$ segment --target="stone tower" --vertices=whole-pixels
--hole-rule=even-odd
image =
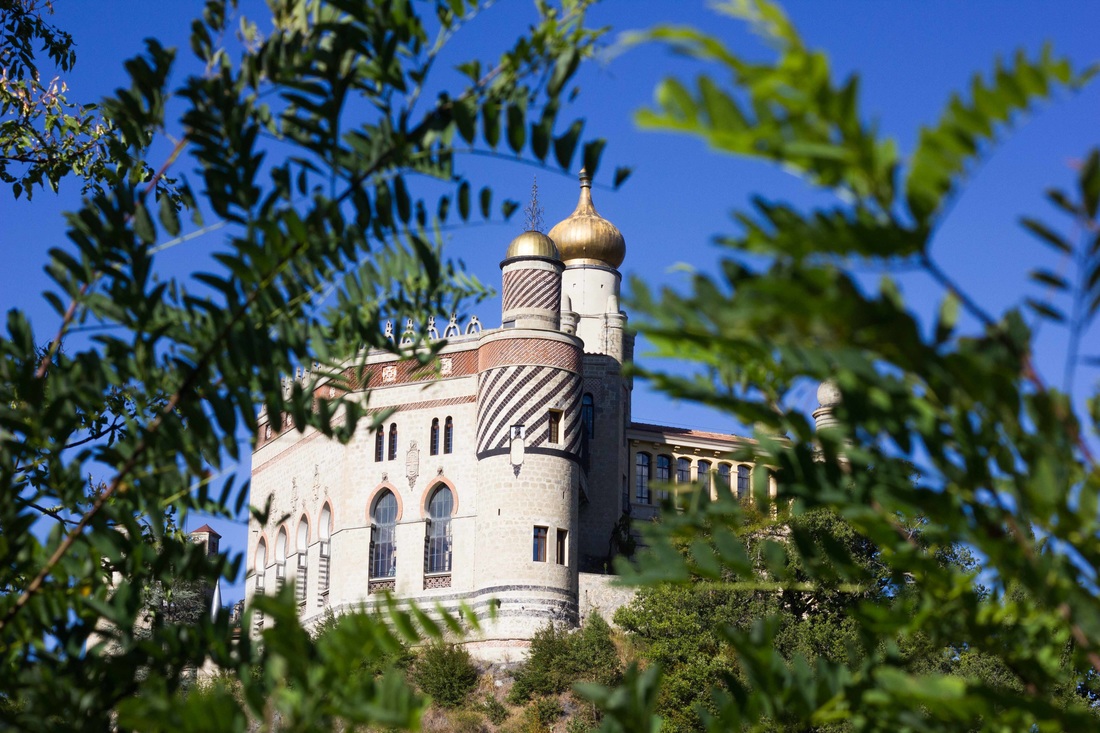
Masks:
[[[581,390],[582,344],[577,337],[560,329],[561,261],[554,243],[542,233],[530,231],[520,235],[510,245],[501,266],[503,273],[502,314],[503,328],[482,334],[478,346],[476,445],[477,483],[476,559],[473,579],[479,601],[494,599],[496,620],[486,625],[484,646],[519,644],[548,620],[577,623],[577,536],[578,493],[581,480]]]
[[[582,404],[587,481],[583,489],[580,513],[581,570],[602,570],[609,552],[612,528],[629,506],[628,484],[630,473],[626,429],[631,420],[631,381],[623,378],[622,365],[633,357],[633,337],[626,332],[626,315],[619,309],[621,274],[617,269],[625,259],[626,250],[623,236],[616,226],[598,214],[592,201],[590,176],[582,169],[580,176],[580,197],[574,212],[551,229],[549,236],[557,246],[565,267],[562,278],[562,300],[563,322],[576,322],[576,333],[584,343]]]

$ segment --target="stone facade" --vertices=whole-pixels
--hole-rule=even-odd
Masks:
[[[626,330],[627,315],[619,309],[620,264],[626,250],[620,233],[595,213],[584,174],[578,211],[551,230],[567,247],[535,231],[524,233],[510,245],[503,263],[502,327],[483,330],[475,318],[463,329],[453,318],[440,335],[432,322],[429,335],[448,339],[432,363],[424,367],[378,351],[350,360],[341,379],[330,382],[309,373],[294,375],[322,398],[362,395],[367,417],[346,446],[312,431],[298,433],[284,416],[260,414],[252,474],[252,505],[270,507],[268,524],[250,523],[247,598],[295,581],[302,621],[312,624],[329,609],[338,612],[369,605],[388,594],[432,608],[457,609],[463,603],[485,619],[481,635],[468,642],[475,654],[492,659],[520,657],[534,632],[549,620],[575,625],[594,608],[608,616],[629,597],[629,590],[609,585],[608,569],[614,528],[625,512],[642,519],[653,518],[659,498],[648,490],[659,456],[680,467],[682,480],[710,482],[714,490],[737,490],[738,465],[727,457],[744,441],[740,437],[631,423],[631,382],[622,367],[633,356],[633,338]],[[410,323],[401,337],[386,329],[396,344],[409,339]],[[376,431],[365,426],[382,416]]]

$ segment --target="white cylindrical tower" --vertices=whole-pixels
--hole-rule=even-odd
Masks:
[[[481,658],[519,658],[535,632],[549,621],[571,624],[577,623],[577,520],[582,438],[580,406],[582,357],[580,340],[559,330],[560,268],[552,242],[541,234],[529,231],[515,240],[504,263],[503,317],[506,328],[483,334],[478,349],[478,375],[476,453],[478,464],[474,608],[487,618],[491,606],[496,618],[483,624],[483,636],[475,645]]]

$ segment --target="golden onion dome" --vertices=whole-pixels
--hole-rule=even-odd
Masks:
[[[590,177],[583,168],[580,173],[580,198],[574,213],[550,229],[549,236],[556,243],[562,259],[566,264],[588,264],[603,265],[616,268],[623,263],[626,250],[623,236],[617,227],[597,213],[592,201]]]
[[[543,233],[536,231],[525,231],[511,241],[507,249],[505,259],[528,256],[542,257],[560,261],[559,252],[553,240]]]

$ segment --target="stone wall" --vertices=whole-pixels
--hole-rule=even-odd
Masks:
[[[607,621],[613,624],[613,618],[616,611],[621,607],[629,603],[634,597],[637,591],[635,587],[620,586],[614,584],[618,576],[607,574],[585,573],[579,573],[578,586],[578,600],[580,620],[582,624],[593,611],[597,611]]]

